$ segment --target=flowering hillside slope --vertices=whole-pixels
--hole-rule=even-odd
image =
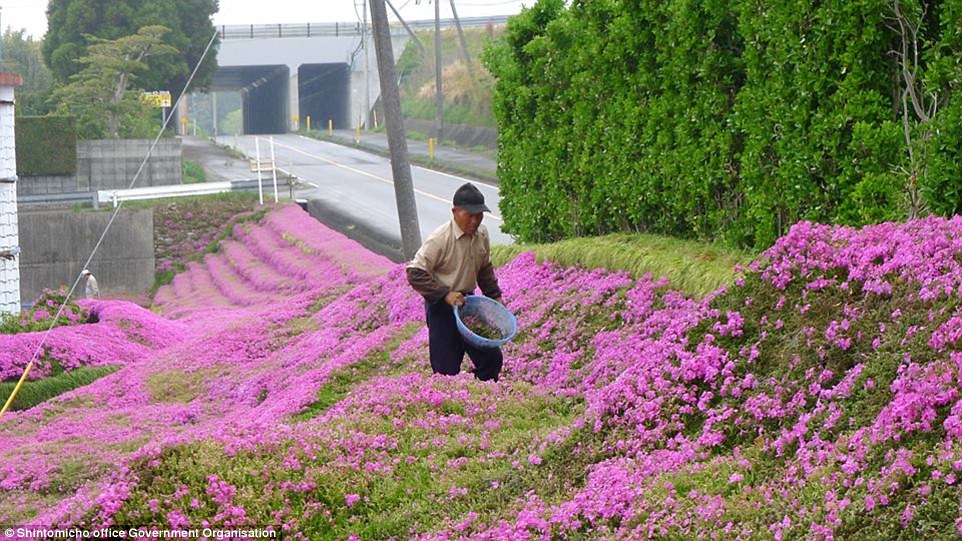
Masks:
[[[505,370],[501,383],[479,383],[469,376],[430,376],[421,301],[405,284],[403,268],[371,255],[292,206],[235,229],[235,239],[157,293],[165,324],[183,330],[176,340],[83,389],[0,420],[0,523],[85,526],[138,525],[160,528],[269,525],[295,539],[425,539],[624,538],[954,538],[962,529],[957,477],[962,469],[962,399],[959,395],[962,328],[962,220],[931,219],[855,230],[799,223],[729,288],[696,301],[670,289],[665,281],[537,263],[532,254],[522,254],[498,270],[507,303],[518,315],[520,335],[505,348]]]
[[[84,299],[78,299],[77,304],[96,319],[97,323],[53,328],[47,338],[29,375],[29,379],[39,379],[55,373],[72,370],[78,367],[108,364],[129,364],[146,358],[156,351],[179,341],[189,332],[182,324],[158,318],[149,311],[132,304]],[[27,332],[9,335],[0,334],[0,380],[19,378],[43,340],[43,332]],[[73,318],[73,312],[64,312]]]

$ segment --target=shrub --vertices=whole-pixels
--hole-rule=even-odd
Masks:
[[[610,0],[570,3],[557,0],[541,0],[509,21],[506,34],[487,49],[483,59],[495,78],[494,109],[499,128],[499,171],[504,229],[524,241],[539,242],[625,231],[723,240],[732,245],[766,248],[799,220],[861,225],[908,216],[912,174],[928,210],[947,217],[962,209],[959,138],[962,114],[959,25],[962,12],[955,3],[904,4],[910,23],[918,25],[919,57],[917,89],[934,116],[928,122],[900,99],[904,84],[898,54],[901,35],[893,21],[893,3],[882,0],[836,0],[805,4],[741,0],[635,3]],[[911,159],[903,127],[904,108],[912,143]]]
[[[58,318],[54,319],[58,311],[65,301],[68,292],[67,288],[63,287],[58,290],[45,289],[29,309],[18,314],[4,314],[0,319],[0,334],[15,334],[23,332],[41,332],[53,327],[72,325],[86,322],[88,318],[88,311],[81,307],[72,299],[64,307]]]
[[[186,184],[207,182],[207,176],[206,171],[203,166],[196,162],[188,160],[184,160],[182,164],[183,172],[183,183]]]
[[[37,381],[25,381],[10,406],[10,411],[18,411],[28,409],[69,391],[89,384],[120,369],[120,366],[108,365],[107,366],[81,367],[69,372],[60,374]],[[0,404],[4,404],[17,384],[14,380],[9,382],[0,382]]]
[[[15,125],[17,173],[24,176],[35,175],[71,175],[75,173],[77,165],[76,152],[76,130],[74,117],[68,116],[51,116],[17,116]]]

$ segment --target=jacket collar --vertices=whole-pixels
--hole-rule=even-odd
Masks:
[[[452,217],[451,222],[452,229],[456,240],[460,240],[459,239],[466,234],[458,225]]]

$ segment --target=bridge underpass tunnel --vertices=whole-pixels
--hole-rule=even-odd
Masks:
[[[289,76],[289,70],[287,66],[264,66],[263,69],[272,68],[266,74],[254,80],[241,89],[244,130],[245,134],[258,134],[283,133],[287,131]]]
[[[302,64],[298,70],[299,115],[301,126],[306,126],[306,117],[310,115],[312,129],[327,129],[329,120],[333,120],[334,129],[347,129],[355,126],[350,117],[351,75],[350,65],[344,63],[329,63],[327,64]]]
[[[289,108],[290,69],[285,65],[260,65],[258,66],[220,67],[214,75],[211,88],[216,91],[239,91],[241,99],[243,134],[286,133],[288,124]]]

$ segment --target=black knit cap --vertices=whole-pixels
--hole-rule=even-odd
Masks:
[[[453,196],[453,205],[464,209],[469,213],[474,214],[484,212],[492,212],[485,204],[483,195],[477,187],[470,183],[466,183],[460,186]]]

